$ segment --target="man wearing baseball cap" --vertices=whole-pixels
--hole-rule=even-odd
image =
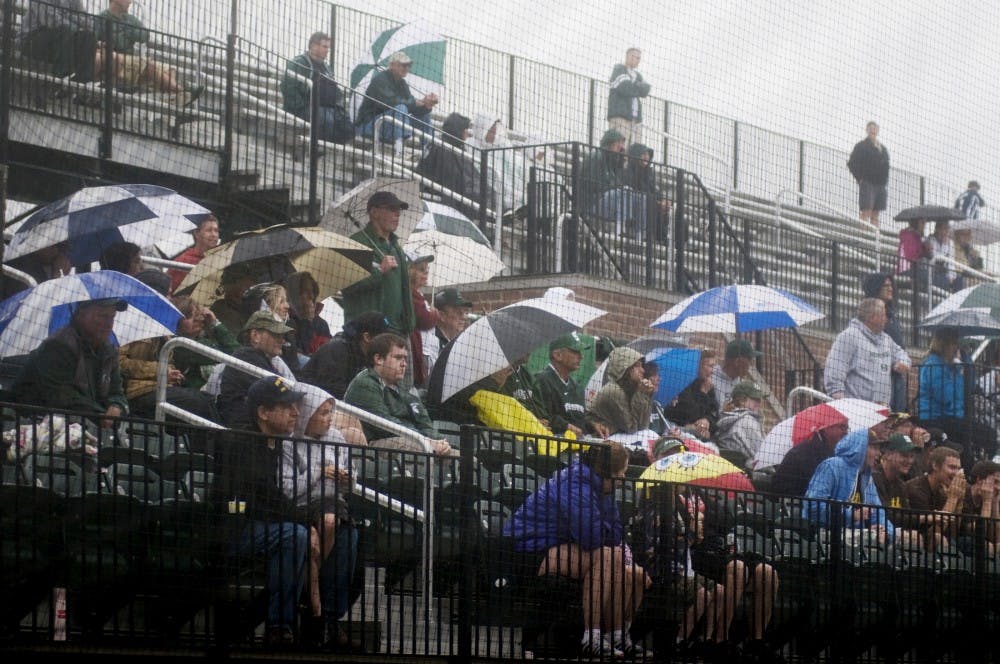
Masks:
[[[294,378],[291,371],[280,356],[286,341],[285,335],[293,329],[275,318],[270,312],[256,311],[248,319],[243,329],[244,345],[236,349],[231,355],[236,358],[290,379]],[[228,365],[221,373],[217,406],[222,421],[228,428],[245,428],[249,423],[247,411],[248,389],[253,381],[253,377]]]
[[[887,508],[889,520],[898,528],[913,527],[904,510],[910,510],[910,504],[906,491],[906,481],[918,449],[909,436],[901,433],[892,433],[882,447],[881,459],[871,474],[882,504]]]
[[[712,379],[720,412],[731,399],[733,389],[740,381],[749,380],[749,374],[753,361],[761,355],[747,339],[735,339],[726,346],[723,363],[716,365],[713,371]]]
[[[550,428],[553,432],[560,433],[568,430],[579,436],[583,434],[585,429],[584,413],[585,409],[585,401],[583,391],[572,375],[580,366],[583,352],[589,347],[577,331],[557,338],[549,344],[549,365],[534,376],[538,391],[538,397],[550,415]]]
[[[409,72],[413,61],[404,51],[398,51],[390,56],[387,68],[374,74],[365,92],[362,103],[358,110],[355,122],[360,127],[361,135],[370,139],[374,134],[375,119],[382,115],[398,119],[402,124],[387,121],[382,124],[380,140],[384,143],[394,143],[412,135],[411,126],[416,126],[423,131],[432,132],[426,120],[438,101],[437,95],[433,93],[426,94],[419,100],[415,99],[405,79]]]
[[[392,191],[376,191],[367,201],[369,223],[350,237],[372,249],[374,253],[370,277],[344,288],[341,304],[344,311],[345,323],[368,311],[380,311],[388,321],[390,330],[407,339],[415,324],[408,271],[408,262],[396,232],[399,225],[401,212],[409,209],[409,204],[399,199]]]
[[[247,386],[245,402],[247,429],[264,435],[249,440],[245,435],[230,435],[221,441],[220,476],[213,486],[215,501],[222,514],[230,515],[225,525],[238,530],[232,534],[228,555],[242,562],[266,560],[268,567],[268,600],[266,641],[271,645],[291,645],[294,641],[293,625],[305,575],[305,563],[309,547],[309,528],[299,523],[294,503],[285,495],[280,484],[282,457],[282,439],[293,433],[298,415],[298,404],[304,395],[282,378],[273,376],[255,379]]]

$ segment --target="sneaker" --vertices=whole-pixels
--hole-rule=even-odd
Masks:
[[[293,632],[288,626],[272,626],[267,628],[265,635],[265,643],[268,647],[277,648],[285,648],[294,645],[295,641]]]
[[[605,659],[623,659],[626,654],[615,645],[610,635],[605,635],[598,641],[588,640],[581,645],[581,656],[586,657]]]
[[[205,86],[194,86],[187,89],[188,99],[184,106],[188,106],[192,104],[199,99],[205,90]]]

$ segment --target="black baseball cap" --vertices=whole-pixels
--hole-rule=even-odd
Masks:
[[[128,304],[126,300],[119,298],[100,298],[98,299],[88,300],[79,302],[76,307],[77,312],[93,306],[114,307],[119,313],[127,310]]]
[[[435,308],[439,308],[449,306],[473,308],[473,304],[462,296],[457,289],[450,288],[440,291],[434,298],[434,304]]]
[[[304,397],[303,392],[293,390],[291,385],[281,377],[273,376],[258,378],[248,388],[246,400],[247,409],[252,421],[256,421],[257,408],[261,406],[270,407],[280,404],[296,403]]]
[[[367,202],[367,210],[369,211],[376,207],[390,207],[397,208],[401,210],[405,210],[409,209],[409,205],[400,199],[391,191],[378,191],[371,195]]]

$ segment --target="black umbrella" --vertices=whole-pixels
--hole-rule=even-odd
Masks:
[[[895,221],[907,222],[915,220],[924,220],[930,222],[958,220],[965,219],[966,215],[960,210],[948,207],[936,205],[921,205],[905,209],[894,217]]]

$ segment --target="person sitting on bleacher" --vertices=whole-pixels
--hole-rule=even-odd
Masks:
[[[471,156],[467,156],[462,152],[470,135],[470,118],[457,113],[450,113],[441,126],[441,141],[459,151],[457,152],[437,144],[432,144],[416,168],[416,172],[457,195],[489,207],[494,207],[494,191],[489,184],[483,189],[478,165]],[[445,202],[472,218],[476,218],[480,215],[477,209],[446,193],[440,193]],[[438,193],[434,188],[424,187],[427,191]]]
[[[606,382],[594,398],[584,415],[589,426],[603,439],[619,433],[629,433],[646,430],[650,423],[652,393],[655,388],[652,382],[644,378],[644,359],[641,353],[628,347],[614,348],[609,357],[606,372]]]
[[[452,454],[452,448],[434,426],[423,403],[415,396],[400,386],[406,370],[407,359],[406,340],[396,334],[387,332],[376,336],[372,341],[367,352],[368,367],[360,372],[351,382],[344,396],[344,401],[377,416],[412,430],[427,438],[436,454]],[[410,439],[382,430],[365,422],[365,433],[372,446],[393,449],[424,452],[424,447]]]
[[[314,626],[314,641],[342,647],[348,645],[347,635],[339,628],[338,621],[349,611],[348,592],[356,561],[358,533],[350,517],[343,495],[350,492],[352,484],[349,446],[344,436],[333,424],[336,401],[328,392],[300,382],[295,389],[303,393],[294,433],[296,441],[283,441],[282,485],[286,495],[294,501],[300,513],[300,522],[310,527],[309,596],[313,619],[320,624]]]
[[[344,93],[337,84],[326,62],[331,43],[329,35],[323,32],[316,32],[310,36],[306,52],[288,61],[287,72],[280,83],[284,110],[307,122],[311,120],[311,91],[319,96],[315,130],[319,140],[342,144],[350,143],[355,138],[355,129],[346,108]],[[312,82],[306,84],[303,78]]]
[[[241,344],[231,331],[215,317],[211,310],[200,305],[188,296],[174,296],[171,301],[184,317],[179,321],[176,335],[190,339],[215,350],[229,354],[233,353]],[[184,374],[184,386],[200,390],[206,383],[217,364],[214,360],[184,348],[178,348],[174,351],[173,360],[175,367]]]
[[[116,58],[116,67],[115,71],[116,83],[127,90],[131,90],[143,85],[149,85],[155,90],[173,95],[171,101],[175,106],[186,107],[193,103],[205,89],[201,85],[186,89],[177,81],[176,74],[173,70],[150,59],[139,57],[135,52],[135,44],[148,42],[150,33],[138,18],[128,12],[133,0],[109,0],[108,9],[100,14],[95,20],[95,31],[98,36],[98,51],[102,53],[104,46],[103,39],[110,37],[110,43]]]
[[[719,418],[713,440],[720,449],[720,453],[743,470],[749,470],[749,466],[763,443],[764,437],[760,419],[760,409],[766,394],[751,382],[745,381],[736,385],[733,389],[730,402],[726,406]]]
[[[293,329],[275,319],[271,312],[257,311],[250,317],[243,329],[244,345],[232,352],[234,357],[289,379],[294,379],[291,371],[280,357],[285,341],[285,335]],[[246,407],[247,390],[255,378],[240,370],[224,365],[219,365],[222,369],[217,382],[210,379],[204,390],[211,394],[217,389],[217,408],[223,424],[232,429],[245,428],[248,423]]]
[[[110,341],[116,314],[128,307],[126,300],[110,298],[80,302],[75,307],[68,325],[56,331],[29,355],[12,389],[15,402],[52,408],[86,412],[96,416],[101,427],[108,430],[114,425],[114,419],[128,414],[128,405],[119,368],[118,350]]]
[[[571,431],[578,437],[584,435],[585,425],[585,402],[582,388],[571,375],[580,367],[583,351],[588,348],[578,332],[560,336],[549,344],[550,363],[545,369],[535,375],[535,381],[538,387],[538,396],[551,414],[550,427],[553,432],[560,433]]]
[[[633,562],[631,551],[624,540],[624,530],[614,493],[616,482],[624,477],[629,457],[625,448],[619,443],[609,442],[607,447],[591,447],[567,468],[562,469],[530,495],[503,527],[503,535],[512,540],[514,550],[527,556],[526,575],[557,575],[582,580],[584,632],[581,639],[581,646],[586,654],[620,658],[627,653],[643,656],[641,650],[633,646],[629,633],[632,617],[651,581],[642,568]]]
[[[365,369],[367,352],[373,339],[388,330],[388,322],[383,314],[377,311],[369,311],[344,324],[342,331],[337,333],[332,339],[316,350],[300,372],[300,378],[304,381],[322,388],[337,398],[343,399],[349,384],[358,373]]]
[[[87,13],[80,0],[49,0],[29,2],[27,14],[21,24],[20,30],[21,50],[27,57],[51,64],[53,75],[59,77],[71,76],[74,83],[87,83],[95,80],[102,67],[104,53],[97,48],[97,37],[93,29],[92,16]]]
[[[405,52],[399,51],[390,56],[387,68],[374,74],[364,94],[364,98],[357,112],[354,124],[360,127],[362,136],[371,138],[374,134],[375,119],[384,114],[401,121],[402,125],[387,121],[382,125],[380,140],[384,143],[400,142],[412,135],[409,127],[416,125],[422,130],[430,134],[434,133],[427,120],[438,100],[437,94],[430,93],[418,100],[414,98],[405,79],[409,72],[413,61]]]
[[[297,506],[283,493],[281,484],[282,439],[293,434],[303,393],[292,390],[288,383],[277,377],[264,377],[251,382],[246,390],[245,414],[242,418],[250,423],[246,429],[266,435],[248,442],[244,437],[229,439],[220,454],[218,475],[213,486],[214,501],[221,514],[231,515],[229,524],[235,532],[228,533],[227,555],[251,566],[262,560],[266,561],[268,598],[266,639],[269,645],[284,646],[293,644],[296,609],[304,582],[306,558],[309,550],[309,529],[299,523]]]

